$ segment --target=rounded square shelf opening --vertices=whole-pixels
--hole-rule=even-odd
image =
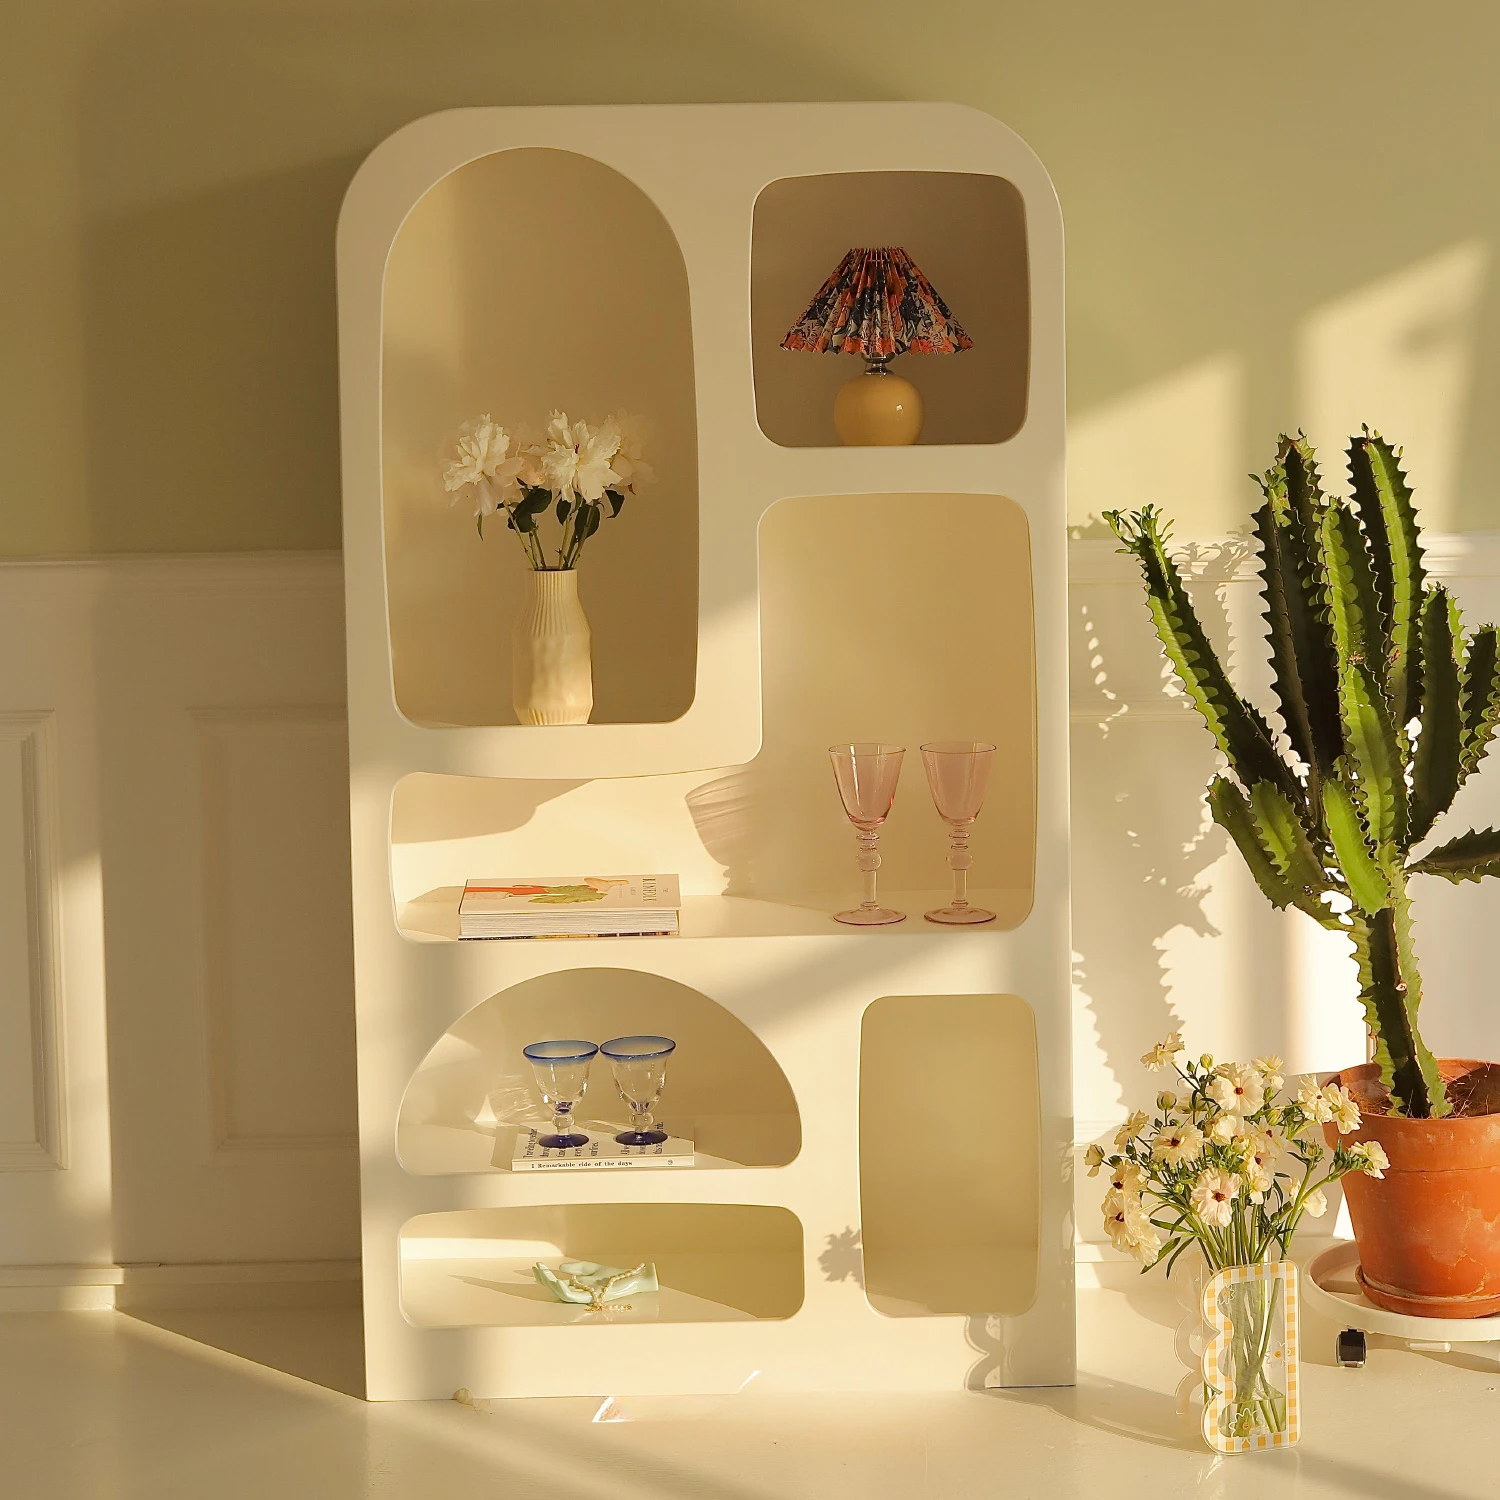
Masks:
[[[462,423],[486,413],[507,430],[541,436],[554,408],[594,423],[622,410],[646,419],[656,483],[589,539],[579,566],[580,596],[591,626],[596,724],[671,723],[688,712],[696,692],[698,619],[698,502],[696,402],[687,274],[678,241],[657,206],[625,176],[592,158],[555,148],[522,148],[485,155],[442,178],[416,202],[392,244],[385,274],[382,313],[382,507],[393,694],[401,715],[424,728],[513,725],[511,634],[531,589],[526,553],[502,518],[490,517],[481,542],[467,500],[451,508],[441,474]],[[562,529],[547,516],[549,547]]]
[[[867,1007],[861,1025],[859,1089],[859,1149],[861,1229],[865,1294],[872,1308],[885,1317],[1020,1315],[1036,1301],[1040,1239],[1040,1101],[1035,1014],[1026,1002],[1013,995],[882,996]]]
[[[1003,177],[970,173],[894,171],[832,174],[778,179],[762,189],[753,214],[751,282],[752,355],[757,422],[765,436],[782,447],[839,447],[833,420],[834,398],[840,386],[864,368],[859,357],[786,351],[780,342],[851,247],[902,246],[930,281],[975,345],[956,355],[905,355],[893,367],[920,389],[927,412],[919,443],[937,445],[1002,443],[1017,435],[1027,413],[1030,354],[1029,274],[1024,203],[1016,187]]]
[[[940,894],[949,882],[948,835],[927,791],[919,745],[950,738],[992,743],[998,747],[983,809],[973,827],[971,883],[977,900],[994,891],[1003,926],[1015,926],[1031,908],[1035,863],[1035,658],[1029,530],[1022,508],[995,494],[887,493],[787,498],[769,509],[760,523],[763,743],[756,760],[693,793],[694,816],[711,832],[713,853],[728,867],[731,893],[839,909],[858,895],[855,833],[842,812],[830,767],[829,745],[864,740],[899,744],[907,749],[894,806],[880,834],[882,889]]]

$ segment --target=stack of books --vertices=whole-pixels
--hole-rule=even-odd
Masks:
[[[475,879],[467,881],[460,904],[460,938],[468,939],[674,935],[678,932],[681,900],[677,875],[645,875],[624,877],[576,876],[518,879]]]

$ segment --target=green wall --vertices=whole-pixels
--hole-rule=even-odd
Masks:
[[[0,153],[8,200],[0,220],[0,451],[6,456],[0,555],[333,547],[339,538],[332,237],[342,191],[363,154],[405,121],[456,104],[947,98],[984,108],[1019,129],[1053,171],[1068,222],[1073,518],[1084,529],[1103,504],[1157,495],[1196,533],[1226,530],[1249,505],[1245,469],[1262,465],[1277,427],[1302,422],[1319,441],[1365,417],[1406,442],[1432,525],[1467,529],[1500,526],[1500,508],[1478,458],[1496,391],[1489,253],[1500,224],[1499,8],[1482,0],[1267,0],[1236,6],[1181,0],[969,0],[744,0],[71,0],[9,7],[0,28]]]

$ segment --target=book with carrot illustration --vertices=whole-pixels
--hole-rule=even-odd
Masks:
[[[525,937],[660,935],[676,934],[681,900],[677,875],[607,875],[474,879],[467,881],[460,903],[460,937],[466,939]]]

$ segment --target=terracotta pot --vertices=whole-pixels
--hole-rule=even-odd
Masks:
[[[1445,1318],[1490,1316],[1500,1313],[1500,1114],[1441,1120],[1418,1120],[1368,1113],[1352,1139],[1378,1141],[1391,1161],[1382,1181],[1355,1172],[1341,1180],[1359,1249],[1361,1286],[1370,1300],[1382,1308],[1408,1315]],[[1343,1070],[1333,1081],[1347,1086],[1362,1104],[1379,1072],[1375,1064]],[[1443,1059],[1438,1064],[1445,1082],[1483,1065],[1473,1060]],[[1323,1131],[1330,1146],[1340,1139],[1331,1123]]]

